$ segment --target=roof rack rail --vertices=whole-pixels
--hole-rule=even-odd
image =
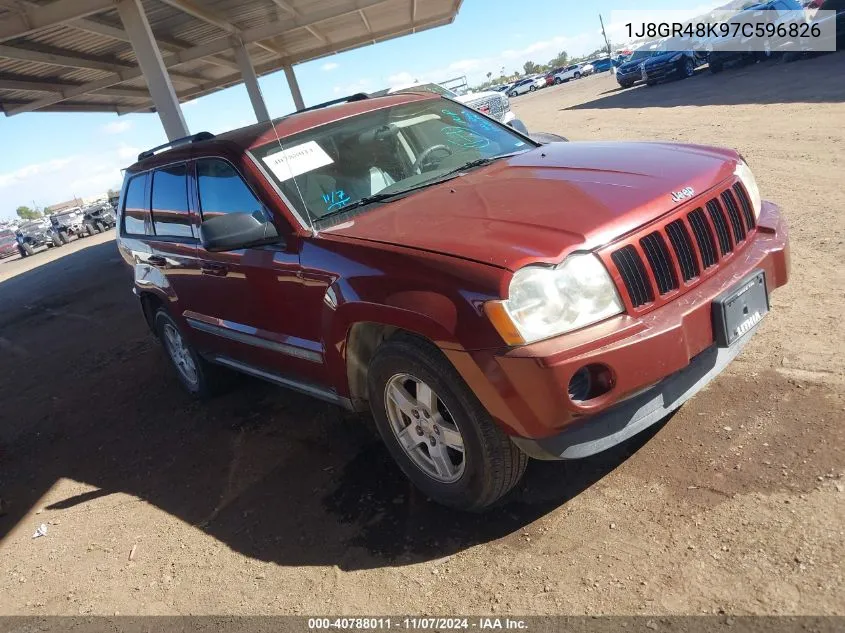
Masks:
[[[138,156],[138,161],[154,156],[157,151],[168,149],[181,145],[188,144],[212,139],[216,136],[208,131],[203,131],[193,135],[177,139],[164,144],[142,152]]]
[[[322,103],[299,110],[298,113],[316,110],[343,103],[360,101],[365,100],[370,98],[368,94],[362,92]]]

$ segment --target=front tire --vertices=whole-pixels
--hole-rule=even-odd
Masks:
[[[529,87],[529,91],[532,92],[536,91],[536,86],[532,85]]]
[[[559,85],[563,82],[562,81],[561,79],[556,77],[554,80],[554,85]]]
[[[62,243],[64,244],[68,244],[70,240],[67,232],[63,231],[59,231],[59,237]]]
[[[579,79],[583,76],[582,75],[580,72],[575,72],[574,75],[574,79],[578,80]]]
[[[58,235],[54,233],[54,234],[51,235],[52,245],[55,247],[59,247],[63,245],[62,241]]]
[[[368,382],[371,409],[379,432],[391,455],[408,478],[426,495],[441,504],[463,510],[481,510],[495,503],[519,482],[527,465],[527,456],[519,450],[496,424],[448,360],[431,344],[408,335],[398,335],[380,346],[370,364]]]
[[[682,78],[686,79],[692,77],[695,73],[695,64],[691,58],[687,58],[684,62],[682,73]]]

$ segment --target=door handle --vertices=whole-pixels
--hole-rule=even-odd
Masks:
[[[147,263],[155,267],[166,267],[167,263],[165,258],[161,256],[153,255],[147,258]]]
[[[201,274],[223,277],[227,275],[228,271],[228,267],[222,264],[205,262],[200,265]]]

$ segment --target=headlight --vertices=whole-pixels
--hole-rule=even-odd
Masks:
[[[588,253],[571,255],[558,267],[528,266],[518,271],[511,280],[507,300],[487,302],[485,309],[493,324],[508,345],[517,345],[532,342],[574,330],[621,313],[624,309],[616,288],[607,270],[597,256]]]
[[[753,173],[743,159],[737,164],[734,173],[742,183],[748,194],[752,207],[755,219],[758,219],[761,211],[762,201],[757,183]]]

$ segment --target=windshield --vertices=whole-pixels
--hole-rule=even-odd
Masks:
[[[293,136],[258,148],[252,152],[267,169],[291,204],[303,215],[317,222],[375,194],[399,194],[409,189],[433,184],[469,162],[525,151],[536,146],[530,141],[473,110],[448,100],[433,99],[390,107],[358,115]]]

